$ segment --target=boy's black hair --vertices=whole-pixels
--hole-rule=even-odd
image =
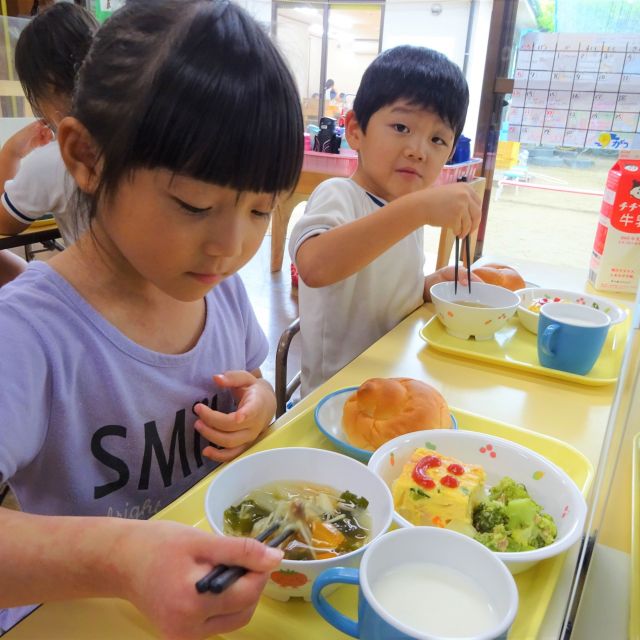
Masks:
[[[434,112],[453,129],[456,141],[464,127],[469,100],[469,93],[467,83],[459,67],[442,54],[428,48],[403,45],[388,50],[382,53],[369,65],[363,76],[353,104],[353,108],[358,124],[364,133],[373,114],[382,108],[400,100],[405,100],[409,103]]]
[[[99,31],[79,73],[72,114],[87,128],[97,145],[102,164],[100,185],[93,199],[90,215],[94,215],[98,198],[112,195],[123,177],[140,168],[164,168],[171,172],[240,191],[275,193],[290,190],[296,185],[302,165],[304,130],[300,102],[294,80],[278,50],[257,22],[240,7],[222,0],[131,0],[111,16]]]
[[[34,110],[38,111],[39,103],[57,94],[71,99],[78,70],[86,55],[99,25],[95,17],[89,12],[80,6],[66,2],[62,2],[54,5],[32,19],[19,36],[15,51],[15,66],[26,97]]]

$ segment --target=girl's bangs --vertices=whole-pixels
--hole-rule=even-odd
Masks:
[[[212,44],[201,27],[188,35],[177,54],[171,57],[157,76],[150,101],[134,142],[131,159],[134,165],[165,168],[173,172],[241,191],[274,193],[291,190],[299,178],[303,155],[303,123],[300,104],[293,80],[267,36],[260,34],[265,42],[250,42],[254,34],[246,33],[246,42],[233,46],[220,38]]]

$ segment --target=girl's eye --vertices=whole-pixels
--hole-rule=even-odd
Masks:
[[[262,211],[254,209],[252,209],[251,212],[253,214],[257,217],[260,218],[265,218],[267,219],[271,217],[271,211]]]
[[[436,136],[437,137],[432,138],[432,140],[435,144],[443,146],[448,146],[448,144],[445,140],[441,138]]]
[[[406,125],[399,123],[397,123],[392,125],[395,131],[399,133],[409,133],[409,129]]]

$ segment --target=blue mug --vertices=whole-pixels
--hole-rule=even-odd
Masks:
[[[538,324],[538,356],[542,366],[582,375],[587,374],[593,367],[601,352],[607,336],[610,324],[610,317],[602,311],[583,305],[571,303],[552,302],[542,305]]]
[[[330,624],[349,636],[369,640],[439,640],[443,638],[464,637],[468,640],[491,640],[505,638],[517,612],[518,594],[513,577],[507,568],[490,550],[471,538],[453,531],[434,527],[413,527],[395,530],[378,538],[364,552],[359,569],[336,567],[326,570],[317,577],[312,587],[312,601],[319,614]],[[407,604],[411,607],[410,597],[416,598],[416,607],[428,611],[426,624],[430,630],[418,629],[416,620],[401,619],[391,603],[385,602],[382,590],[389,575],[405,567],[426,566],[427,568],[437,564],[440,570],[452,571],[476,586],[482,599],[480,606],[491,612],[491,616],[482,623],[470,616],[460,616],[460,608],[452,610],[451,615],[442,614],[452,633],[437,630],[444,622],[435,619],[438,615],[434,603],[429,613],[428,601],[420,589],[402,589],[402,607]],[[358,620],[352,620],[331,606],[322,594],[322,589],[337,583],[359,585]],[[387,581],[387,591],[396,591]],[[396,572],[395,581],[400,577]]]

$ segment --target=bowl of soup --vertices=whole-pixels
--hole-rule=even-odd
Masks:
[[[582,292],[536,287],[528,287],[515,292],[521,298],[517,310],[517,315],[521,324],[532,333],[537,334],[540,309],[543,305],[550,302],[569,303],[584,305],[601,311],[608,316],[612,325],[618,324],[626,318],[627,312],[610,300],[603,297],[592,295]]]
[[[310,600],[312,583],[319,573],[334,566],[358,566],[362,554],[371,542],[387,531],[392,521],[393,501],[386,483],[362,463],[342,454],[313,448],[291,447],[258,452],[232,462],[215,475],[208,488],[205,499],[205,512],[212,530],[219,535],[255,537],[270,527],[277,526],[274,536],[288,528],[296,530],[280,547],[286,554],[279,568],[271,573],[264,594],[282,602],[296,597]]]
[[[457,292],[453,282],[442,282],[432,286],[430,292],[437,316],[448,334],[461,339],[490,340],[497,331],[502,328],[515,313],[521,298],[517,294],[503,287],[482,283],[472,282],[470,293],[468,287],[458,284]]]

